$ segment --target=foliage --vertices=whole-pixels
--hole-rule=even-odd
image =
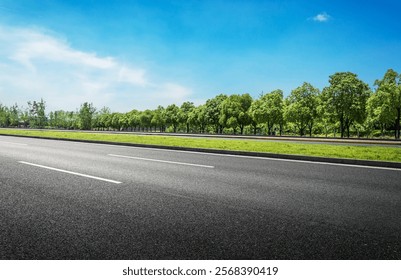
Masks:
[[[167,106],[165,114],[166,114],[166,123],[169,125],[173,126],[173,131],[174,133],[177,132],[177,128],[180,122],[180,116],[179,114],[180,110],[178,106],[174,104]]]
[[[369,86],[359,79],[356,74],[349,72],[334,73],[329,79],[329,86],[325,87],[322,92],[306,82],[294,90],[284,100],[284,94],[282,90],[278,89],[254,99],[248,93],[227,95],[221,94],[209,99],[203,104],[196,106],[191,102],[184,102],[179,106],[172,104],[166,107],[159,106],[155,109],[140,111],[134,109],[126,113],[112,112],[107,106],[98,110],[89,102],[84,103],[75,111],[56,110],[46,114],[46,104],[44,100],[28,102],[28,108],[20,107],[16,104],[9,107],[0,104],[0,127],[19,127],[68,129],[134,131],[158,132],[213,133],[219,134],[228,133],[257,133],[270,135],[283,134],[290,135],[297,134],[303,136],[308,133],[309,135],[332,136],[350,137],[352,132],[356,137],[366,137],[375,136],[388,137],[389,131],[393,131],[396,139],[400,139],[401,99],[401,75],[390,68],[381,80],[375,82],[375,94],[371,93]]]
[[[257,100],[252,104],[250,110],[252,118],[258,123],[266,123],[268,132],[268,136],[273,134],[273,125],[280,125],[280,135],[282,131],[283,119],[283,92],[280,90],[276,90],[264,95],[263,95]]]
[[[309,130],[309,135],[312,136],[313,126],[316,120],[318,115],[319,97],[319,89],[315,88],[310,84],[305,82],[303,85],[297,88],[292,91],[290,96],[286,100],[286,109],[284,114],[286,119],[290,122],[294,123],[298,129],[300,136],[305,135],[305,130],[308,126]]]
[[[186,129],[186,133],[189,133],[190,131],[190,126],[189,117],[190,113],[194,111],[195,107],[193,102],[185,102],[181,105],[179,113],[179,122],[184,125],[185,125]]]
[[[219,124],[223,127],[229,127],[233,129],[234,134],[236,134],[237,129],[240,128],[240,134],[243,134],[244,127],[250,124],[251,118],[249,114],[249,109],[252,103],[252,97],[248,93],[240,95],[238,94],[229,96],[220,104],[221,108],[220,113]]]
[[[400,127],[401,113],[401,73],[400,75],[390,68],[385,74],[382,80],[378,80],[374,83],[377,87],[376,93],[372,96],[368,103],[368,111],[371,118],[374,122],[378,122],[382,127],[388,125],[394,125],[395,137],[396,139],[400,139],[400,133],[401,125]]]
[[[92,103],[90,103],[86,102],[82,104],[78,115],[79,124],[79,128],[83,130],[91,130],[92,128],[92,120],[93,116],[96,111],[96,108],[94,108]]]
[[[220,94],[213,98],[206,101],[206,115],[208,124],[214,126],[214,130],[216,134],[221,133],[223,133],[224,126],[223,126],[220,118],[221,118],[221,105],[226,98],[227,100],[227,95],[223,94]]]
[[[43,128],[46,126],[47,118],[45,112],[46,105],[42,98],[39,102],[35,101],[31,102],[31,101],[28,102],[29,118],[29,124],[31,128]]]
[[[341,137],[343,138],[346,132],[348,138],[350,135],[350,126],[355,123],[364,123],[366,116],[366,102],[370,95],[370,91],[369,86],[357,78],[356,74],[349,72],[342,72],[331,75],[329,81],[331,86],[324,88],[322,97],[328,112],[335,121],[339,121]]]

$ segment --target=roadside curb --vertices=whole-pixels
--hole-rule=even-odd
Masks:
[[[0,133],[1,136],[8,136],[26,138],[53,140],[87,143],[134,147],[147,148],[152,148],[170,150],[197,152],[216,154],[232,155],[256,157],[283,159],[305,161],[328,163],[332,163],[354,165],[359,165],[376,167],[393,168],[401,169],[401,162],[374,161],[372,160],[363,160],[340,158],[330,158],[310,156],[298,155],[257,152],[242,151],[220,150],[215,149],[195,148],[185,147],[169,146],[146,144],[128,143],[118,142],[100,141],[90,140],[72,139],[58,138],[35,136],[4,134]]]

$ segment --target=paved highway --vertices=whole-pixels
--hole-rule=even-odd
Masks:
[[[0,259],[401,259],[401,170],[235,156],[71,142],[0,136]]]

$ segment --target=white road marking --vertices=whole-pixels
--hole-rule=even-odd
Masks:
[[[108,154],[108,156],[123,158],[133,159],[140,160],[158,162],[172,164],[182,165],[199,167],[208,168],[214,168],[214,166],[205,165],[188,163],[171,161],[161,160],[145,158],[128,156],[111,154]]]
[[[51,167],[37,164],[27,162],[23,161],[17,161],[20,163],[33,166],[51,170],[59,172],[61,172],[78,176],[94,179],[112,183],[117,184],[121,184],[122,182],[117,181],[103,178],[89,175],[84,174],[70,171],[65,170]]]
[[[0,143],[10,144],[24,146],[28,146],[28,144],[22,143],[17,143],[4,141],[0,141]]]

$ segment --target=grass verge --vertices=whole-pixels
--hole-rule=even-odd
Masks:
[[[30,136],[82,140],[101,141],[127,143],[173,146],[225,150],[259,152],[282,154],[286,154],[338,158],[384,161],[401,162],[401,148],[395,147],[369,146],[335,145],[327,144],[296,143],[286,142],[260,141],[237,139],[229,140],[225,139],[180,137],[170,136],[154,136],[142,135],[97,133],[70,131],[34,130],[14,129],[1,129],[0,134]]]

